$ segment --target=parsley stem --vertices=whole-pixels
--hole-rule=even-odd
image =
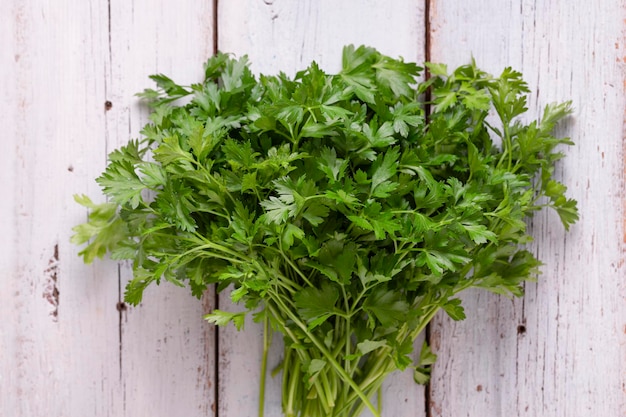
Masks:
[[[197,252],[203,252],[203,254],[213,258],[219,259],[237,264],[245,263],[244,260],[232,258],[219,253],[204,250],[209,247],[196,247],[194,248],[170,258],[171,259],[166,261],[172,264],[176,263],[183,258],[189,255],[193,254]],[[152,255],[164,258],[170,257],[172,253],[152,251]]]
[[[273,297],[279,308],[286,314],[288,318],[292,320],[294,324],[300,328],[319,350],[340,376],[345,384],[346,383],[350,385],[356,395],[362,400],[365,405],[372,413],[374,417],[381,417],[380,414],[372,404],[368,398],[356,383],[331,354],[326,348],[324,344],[318,340],[316,336],[309,331],[307,326],[285,305],[279,297]],[[278,312],[270,305],[271,313],[276,317],[280,317]]]
[[[259,417],[264,417],[265,399],[266,376],[267,372],[267,364],[269,348],[271,343],[270,340],[271,333],[269,327],[269,319],[266,313],[263,318],[263,349],[261,366],[261,370],[259,392],[259,410],[258,408]]]
[[[315,287],[309,280],[306,276],[293,262],[284,252],[281,247],[280,252],[281,254],[287,263],[288,263],[292,270],[296,272],[305,282],[309,287],[315,288]]]

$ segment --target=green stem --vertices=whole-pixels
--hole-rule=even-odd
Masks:
[[[358,384],[350,377],[343,368],[326,348],[323,343],[319,341],[315,335],[311,333],[306,325],[283,303],[278,294],[274,294],[274,301],[277,305],[288,317],[295,325],[299,327],[317,348],[331,365],[343,380],[345,383],[349,384],[357,396],[362,400],[365,405],[372,413],[374,417],[380,417],[380,414],[360,388]],[[280,317],[278,313],[273,306],[268,305],[272,312],[276,317]]]
[[[249,262],[248,259],[235,252],[233,252],[219,245],[211,244],[205,244],[194,248],[179,254],[173,257],[170,262],[175,262],[197,252],[204,252],[205,255],[214,258],[223,260],[237,264],[245,263]],[[152,251],[152,254],[156,256],[167,257],[172,255],[173,253]],[[214,249],[223,253],[209,251],[206,249]],[[224,255],[224,253],[234,256],[238,258]]]
[[[270,344],[271,344],[269,330],[269,319],[266,313],[263,320],[263,352],[261,366],[260,384],[259,391],[260,398],[259,399],[259,406],[258,413],[259,417],[263,417],[264,415],[265,393],[268,355]]]
[[[360,390],[367,395],[379,390],[384,382],[385,376],[395,369],[393,359],[388,355],[392,347],[387,346],[379,349],[376,353],[368,359],[368,363],[374,364],[370,369],[366,371],[368,375],[359,385]],[[409,337],[413,340],[424,330],[426,326],[440,309],[439,305],[432,305],[427,308],[427,313],[421,320],[420,324],[413,330],[406,335],[399,337],[402,338]],[[344,408],[356,400],[356,396],[353,392],[344,403]],[[364,406],[360,403],[354,411],[361,410]]]
[[[283,368],[283,372],[285,373],[286,377],[289,376],[287,385],[283,385],[284,388],[288,388],[287,402],[285,406],[285,412],[287,417],[291,417],[295,415],[294,410],[295,409],[294,405],[297,397],[298,391],[298,384],[300,377],[300,365],[296,363],[288,369]],[[291,360],[288,362],[291,363]]]
[[[302,272],[284,252],[281,248],[280,253],[283,257],[287,263],[303,280],[307,285],[314,288],[314,287],[303,272]]]

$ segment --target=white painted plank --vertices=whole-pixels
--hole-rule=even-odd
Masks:
[[[219,351],[218,360],[218,415],[227,417],[246,416],[257,416],[260,398],[259,394],[261,378],[261,364],[263,353],[263,325],[255,323],[251,316],[247,316],[243,331],[238,331],[231,325],[217,329]],[[268,353],[267,366],[268,373],[266,377],[265,386],[266,393],[265,398],[264,411],[266,416],[281,415],[281,375],[271,378],[271,372],[280,364],[283,346],[282,341],[278,335],[270,336],[271,347]],[[219,305],[221,310],[230,311],[242,311],[241,306],[233,305],[228,299],[226,293],[219,295]]]
[[[340,68],[342,47],[347,44],[374,46],[385,54],[404,57],[407,61],[424,62],[424,15],[423,2],[407,0],[394,2],[393,7],[384,1],[303,1],[267,0],[263,1],[237,0],[219,2],[218,17],[218,48],[224,52],[230,52],[240,56],[248,54],[254,73],[274,74],[282,71],[291,76],[314,60],[327,72],[337,72]],[[262,331],[252,323],[246,323],[246,333],[237,333],[233,327],[219,330],[220,361],[219,366],[219,416],[257,416],[259,368],[262,349]],[[424,389],[413,382],[410,371],[393,377],[383,388],[385,415],[400,417],[407,416],[416,417],[424,415]],[[265,414],[274,417],[280,413],[280,375],[274,380],[268,379]],[[280,362],[282,345],[272,346],[269,369]],[[228,304],[228,296],[221,295],[220,308]]]
[[[172,5],[150,2],[42,2],[4,1],[0,6],[0,34],[6,41],[0,51],[0,79],[4,96],[0,103],[0,121],[4,127],[0,156],[1,218],[0,269],[7,277],[0,293],[0,316],[6,319],[0,333],[0,415],[155,415],[209,415],[214,404],[212,331],[198,318],[212,306],[194,301],[186,291],[168,287],[149,289],[144,306],[118,314],[119,282],[128,278],[128,270],[108,261],[85,267],[68,241],[71,226],[83,220],[86,213],[71,201],[72,193],[100,194],[93,180],[104,167],[106,151],[127,141],[146,121],[146,112],[139,108],[133,94],[148,86],[147,74],[163,72],[188,82],[199,80],[202,62],[212,53],[211,5],[189,1]],[[465,297],[470,320],[453,324],[441,316],[433,329],[433,342],[440,356],[432,388],[431,415],[537,415],[572,416],[592,409],[599,415],[626,415],[626,363],[623,200],[624,72],[624,0],[585,3],[510,1],[500,2],[431,2],[432,58],[452,66],[467,62],[472,52],[482,67],[494,72],[509,64],[522,70],[538,95],[531,96],[532,111],[549,101],[573,98],[578,111],[568,130],[577,144],[558,171],[581,204],[582,221],[566,236],[552,213],[538,216],[532,225],[538,238],[535,248],[546,263],[539,285],[528,285],[526,299],[512,301],[475,292]],[[373,45],[385,53],[423,61],[423,11],[416,2],[398,2],[389,8],[385,2],[275,2],[220,1],[220,49],[250,56],[256,72],[296,71],[315,58],[329,71],[337,70],[341,47],[347,43]],[[221,331],[220,415],[256,415],[259,333],[238,334],[229,330]],[[409,374],[386,387],[385,414],[396,416],[423,416],[423,390],[412,385]],[[271,381],[267,415],[278,415],[277,381]],[[270,367],[279,360],[280,349],[274,349]],[[108,113],[103,109],[106,99],[113,103]]]
[[[448,1],[431,3],[432,60],[458,65],[469,62],[472,53],[480,66],[494,73],[510,65],[522,71],[534,92],[530,99],[532,118],[547,102],[573,99],[576,110],[572,119],[560,132],[572,137],[577,146],[566,150],[567,158],[558,165],[557,174],[569,188],[570,195],[579,201],[581,221],[565,234],[554,213],[544,213],[533,219],[532,228],[536,241],[533,248],[545,264],[538,283],[526,285],[527,296],[513,301],[477,292],[467,294],[464,302],[469,317],[465,322],[453,323],[441,315],[433,329],[433,341],[438,350],[439,360],[434,373],[431,410],[433,416],[528,416],[621,415],[626,415],[626,285],[624,279],[624,155],[622,145],[624,134],[624,30],[625,4],[622,0],[581,2],[551,1],[493,1],[479,2]]]
[[[0,333],[0,415],[7,416],[90,416],[121,415],[121,393],[118,372],[115,367],[118,351],[115,303],[116,287],[116,268],[84,266],[69,241],[71,227],[85,219],[85,211],[72,201],[72,194],[78,192],[97,194],[93,178],[103,166],[105,141],[103,97],[104,57],[106,53],[106,2],[39,2],[5,1],[0,4],[0,26],[2,33],[0,123],[3,127],[0,157],[1,218],[0,265],[3,283],[0,292],[0,310],[3,322]]]
[[[422,1],[410,0],[395,1],[392,8],[389,3],[381,0],[318,1],[278,0],[231,0],[219,2],[218,17],[218,47],[221,51],[234,53],[239,56],[248,54],[254,73],[274,74],[280,71],[293,75],[314,60],[325,70],[336,73],[340,68],[342,47],[348,44],[373,46],[385,54],[396,57],[401,56],[411,62],[424,62],[424,11]]]
[[[213,327],[203,320],[203,311],[209,312],[213,307],[214,293],[209,290],[202,301],[195,300],[186,289],[164,286],[149,288],[145,294],[144,302],[136,307],[127,306],[122,312],[121,323],[122,329],[120,354],[125,412],[127,416],[146,415],[162,417],[175,416],[205,417],[215,415],[215,332]],[[130,278],[128,270],[124,275]]]
[[[215,351],[214,328],[202,320],[203,313],[212,309],[213,294],[207,294],[204,303],[192,297],[190,291],[166,283],[147,290],[142,304],[138,307],[125,306],[120,323],[120,369],[124,392],[124,416],[148,415],[156,417],[183,416],[188,417],[213,415],[215,407]],[[153,88],[154,84],[147,76],[162,72],[181,84],[188,84],[202,81],[203,63],[213,54],[213,11],[211,2],[199,2],[192,0],[169,2],[110,0],[111,52],[105,88],[106,99],[112,103],[107,115],[108,150],[124,144],[131,138],[136,138],[147,121],[148,111],[134,95],[147,87]],[[129,267],[122,267],[121,286],[131,278]]]
[[[1,207],[2,211],[0,265],[5,282],[0,293],[0,313],[5,321],[0,336],[0,416],[77,416],[172,415],[201,416],[214,415],[214,330],[201,320],[202,312],[210,308],[211,293],[204,304],[194,301],[187,291],[167,287],[150,289],[145,306],[119,314],[120,280],[127,280],[128,269],[108,260],[86,267],[69,241],[71,227],[85,220],[86,212],[71,200],[74,193],[85,193],[102,202],[95,179],[104,168],[107,152],[127,141],[145,122],[147,113],[139,107],[133,94],[151,85],[147,75],[165,71],[183,81],[197,81],[202,73],[202,64],[212,52],[212,5],[178,1],[176,7],[145,2],[33,2],[7,1],[0,4],[0,27],[2,38],[0,77],[4,99],[0,100],[0,120],[4,126],[0,167]],[[112,107],[106,112],[105,101],[111,101]]]

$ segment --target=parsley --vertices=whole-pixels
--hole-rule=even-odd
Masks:
[[[530,241],[525,221],[543,206],[555,209],[566,229],[579,218],[575,201],[565,197],[566,187],[553,178],[555,163],[564,156],[555,148],[572,143],[551,133],[557,123],[571,112],[570,103],[547,105],[540,121],[523,122],[528,88],[519,73],[507,67],[499,77],[492,77],[470,64],[449,73],[444,65],[427,64],[433,77],[422,83],[419,66],[382,55],[372,48],[347,46],[343,53],[343,69],[336,75],[325,74],[315,63],[295,76],[253,76],[245,58],[238,59],[219,53],[206,63],[204,82],[182,87],[164,75],[152,76],[158,87],[139,94],[152,105],[151,122],[142,130],[143,137],[111,153],[106,171],[97,179],[111,202],[97,205],[84,196],[75,199],[92,211],[87,222],[75,228],[74,243],[87,245],[79,252],[87,263],[109,251],[115,259],[132,259],[135,278],[126,287],[125,300],[138,305],[147,286],[163,279],[188,288],[199,297],[211,283],[232,291],[230,297],[285,337],[283,365],[283,411],[286,416],[357,416],[365,406],[377,417],[382,413],[370,400],[390,372],[412,368],[417,382],[426,383],[434,356],[425,345],[418,364],[411,364],[412,343],[441,308],[457,321],[466,317],[457,294],[474,286],[502,294],[522,295],[521,283],[535,276],[541,263],[523,246]],[[205,318],[215,324],[243,326],[243,314],[215,310]],[[423,101],[427,90],[432,102]]]

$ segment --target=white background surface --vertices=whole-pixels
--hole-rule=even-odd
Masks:
[[[384,53],[420,63],[427,59],[456,66],[475,58],[480,67],[496,74],[508,65],[522,71],[532,90],[530,116],[548,102],[572,99],[577,110],[563,132],[576,142],[557,172],[579,203],[582,220],[566,235],[553,212],[533,218],[534,250],[545,263],[539,282],[526,285],[526,298],[513,300],[472,291],[464,296],[468,319],[456,324],[440,314],[432,325],[431,340],[439,357],[429,389],[414,385],[410,375],[397,375],[384,388],[385,417],[626,416],[626,276],[624,268],[625,229],[626,7],[625,0],[482,0],[320,1],[272,0],[171,1],[139,0],[2,0],[0,10],[0,415],[14,417],[63,416],[244,417],[256,415],[261,334],[250,325],[246,334],[223,328],[218,332],[200,318],[217,302],[211,292],[198,302],[185,290],[165,285],[147,290],[143,305],[131,309],[120,304],[129,268],[106,259],[85,267],[70,242],[71,228],[87,217],[71,196],[82,192],[102,201],[95,179],[105,167],[107,153],[136,135],[148,116],[134,94],[150,86],[149,74],[164,73],[185,84],[201,80],[203,62],[218,48],[238,55],[249,54],[255,72],[292,74],[315,59],[329,72],[339,69],[341,48],[348,43],[373,45]],[[266,416],[280,415],[279,378],[269,381]],[[275,346],[269,367],[279,362],[280,345]]]

